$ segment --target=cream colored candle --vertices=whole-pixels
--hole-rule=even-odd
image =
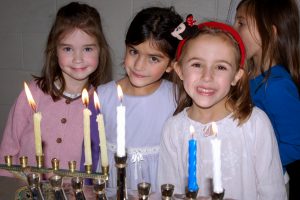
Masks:
[[[99,115],[98,113],[96,120],[98,124],[98,128],[100,144],[101,156],[101,164],[103,167],[107,167],[109,165],[108,163],[107,146],[106,141],[106,137],[104,123],[103,116],[100,111],[100,105],[99,99],[97,94],[94,90],[94,102],[96,110],[98,110],[99,111]]]
[[[85,161],[84,165],[92,165],[92,160],[91,147],[90,130],[90,121],[91,111],[87,108],[86,107],[83,111],[83,117],[84,135],[84,145]],[[87,107],[89,101],[88,97],[88,93],[86,89],[84,89],[82,93],[82,100],[83,104]]]
[[[41,156],[43,155],[42,148],[41,132],[41,128],[40,126],[42,117],[41,112],[37,112],[33,114],[34,128],[35,140],[35,144],[36,154],[37,156]]]
[[[123,93],[121,88],[119,84],[117,88],[118,92],[118,95],[120,99],[121,103],[118,107],[117,105],[117,156],[122,157],[123,157],[126,155],[125,150],[125,109],[126,111],[125,106],[122,105],[122,101]]]
[[[33,115],[34,133],[35,145],[35,149],[37,157],[38,156],[42,156],[43,154],[42,148],[41,131],[41,127],[40,127],[42,116],[41,112],[37,112],[36,109],[36,104],[29,89],[29,88],[25,81],[24,84],[24,86],[26,95],[29,103],[31,107],[35,113]]]

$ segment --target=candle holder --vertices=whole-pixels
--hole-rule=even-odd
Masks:
[[[69,161],[68,164],[70,172],[74,172],[76,169],[76,161],[72,160],[74,161]]]
[[[109,165],[107,166],[101,166],[102,172],[103,175],[107,176],[107,180],[108,180],[109,172]]]
[[[186,190],[186,198],[184,199],[191,200],[196,200],[198,192],[198,189],[194,191],[187,190],[189,189],[187,187]]]
[[[162,199],[165,200],[171,200],[172,198],[172,197],[174,190],[174,185],[172,184],[164,184],[162,185],[161,186],[161,191]]]
[[[117,169],[117,200],[123,200],[127,199],[126,179],[126,166],[127,166],[126,162],[127,158],[127,154],[124,155],[126,156],[120,157],[116,155],[118,154],[115,154],[115,165]]]
[[[94,192],[96,195],[96,200],[107,200],[107,198],[105,192],[105,180],[100,178],[96,179],[93,179],[94,191]]]
[[[79,177],[73,177],[71,180],[71,184],[75,195],[75,199],[78,200],[85,200],[85,197],[83,191],[83,178]]]
[[[33,199],[36,200],[34,199],[40,200],[44,200],[44,197],[41,190],[40,185],[40,177],[38,173],[30,173],[27,175],[28,187],[31,192]]]
[[[8,166],[12,166],[13,162],[12,164],[12,156],[10,155],[8,155],[4,157],[5,161],[5,164]]]
[[[137,185],[139,197],[139,200],[148,200],[148,199],[150,192],[151,184],[146,182],[142,182]]]
[[[223,200],[225,194],[225,190],[223,188],[223,192],[219,193],[213,192],[212,196],[212,200]]]
[[[51,161],[52,167],[52,169],[56,171],[59,170],[59,160],[55,158],[54,157]]]
[[[22,156],[18,159],[20,160],[20,164],[22,168],[26,168],[28,165],[28,157],[26,156]]]
[[[38,168],[42,168],[44,165],[44,155],[36,155],[36,163]]]
[[[54,192],[55,200],[67,200],[65,193],[62,187],[62,177],[58,175],[53,175],[50,179],[50,181],[49,179],[51,185]]]
[[[92,172],[92,165],[85,165],[85,170],[87,174],[91,174]]]

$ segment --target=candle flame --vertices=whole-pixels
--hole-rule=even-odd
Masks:
[[[195,129],[193,125],[189,125],[191,126],[189,127],[190,133],[193,139],[195,133]]]
[[[94,105],[97,111],[98,110],[99,112],[100,108],[100,104],[98,96],[96,92],[94,91],[93,95],[94,97]]]
[[[25,91],[29,105],[30,105],[34,112],[36,112],[36,104],[31,93],[27,84],[26,83],[25,81],[24,84]]]
[[[82,92],[82,101],[83,103],[87,108],[89,101],[88,93],[85,87]]]
[[[117,86],[117,90],[118,96],[120,101],[122,102],[123,94],[122,89],[120,85]]]
[[[218,128],[215,122],[212,122],[211,124],[213,135],[213,136],[217,136],[218,132]]]

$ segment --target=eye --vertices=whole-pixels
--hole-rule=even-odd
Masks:
[[[200,68],[201,66],[201,64],[199,63],[194,63],[190,66],[197,68]]]
[[[70,52],[72,49],[69,47],[65,47],[64,46],[63,51]]]
[[[227,70],[227,67],[223,65],[217,65],[216,69],[217,67],[217,71],[218,70],[224,71]]]
[[[89,47],[87,47],[83,49],[85,50],[83,51],[89,52],[93,51],[93,48]]]
[[[157,57],[153,56],[151,56],[150,59],[151,62],[155,63],[159,62],[159,59]]]
[[[136,55],[137,54],[137,50],[133,49],[130,49],[129,52],[130,55]]]

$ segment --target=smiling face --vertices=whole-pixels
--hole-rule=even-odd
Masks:
[[[60,40],[57,46],[57,52],[58,62],[60,67],[62,71],[63,76],[66,82],[66,91],[73,86],[71,85],[76,85],[82,88],[87,82],[90,74],[94,72],[97,69],[99,60],[99,47],[96,38],[93,37],[82,31],[78,29],[76,29],[68,33]]]
[[[181,60],[175,63],[175,71],[183,82],[184,89],[193,101],[192,107],[196,107],[198,109],[212,110],[214,112],[225,112],[225,105],[231,86],[235,85],[242,75],[244,71],[238,69],[237,51],[227,36],[221,34],[215,35],[202,34],[193,39],[189,40],[185,45],[181,56]]]
[[[124,64],[128,77],[128,82],[127,86],[125,86],[124,90],[127,90],[127,93],[135,93],[136,95],[143,94],[148,94],[152,92],[160,86],[161,78],[165,72],[170,72],[172,68],[170,66],[170,58],[160,50],[157,47],[151,40],[147,40],[139,45],[127,45],[125,59]]]

